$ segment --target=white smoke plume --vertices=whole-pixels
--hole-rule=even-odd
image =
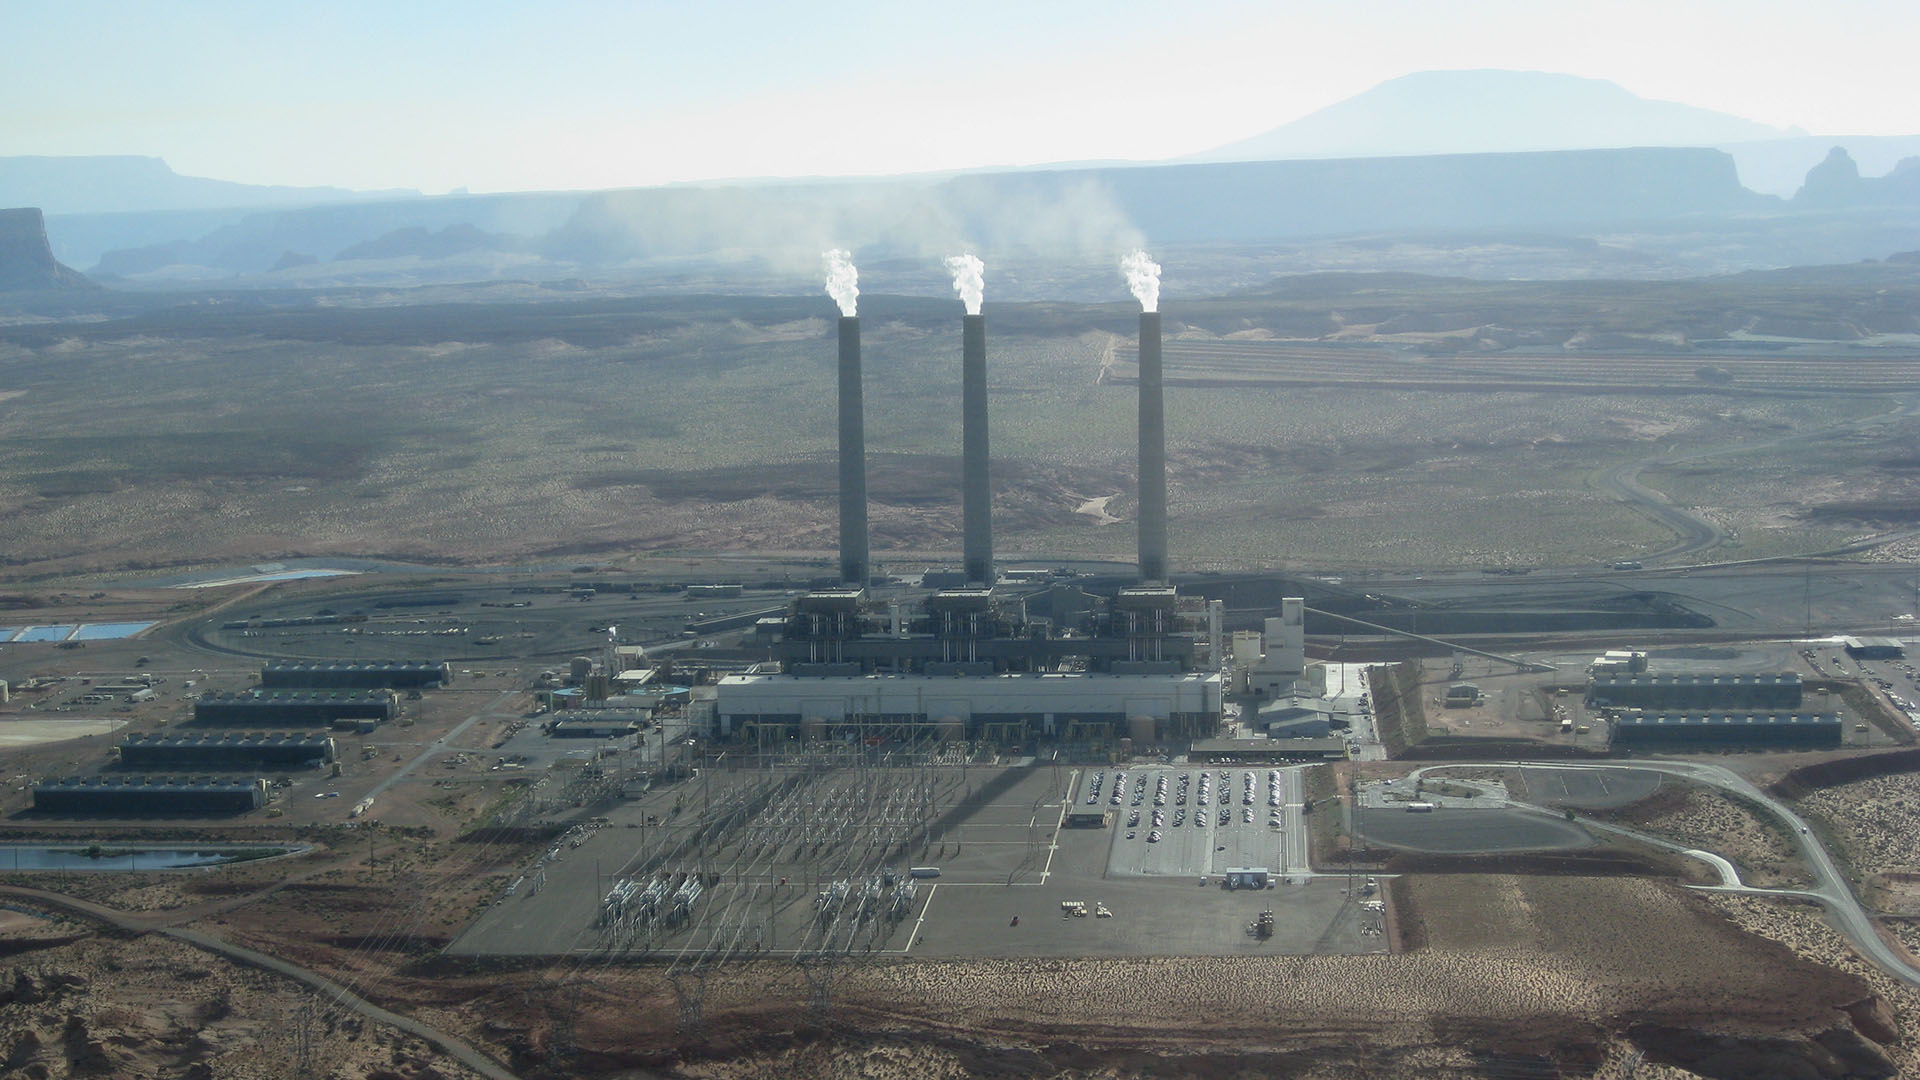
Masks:
[[[950,256],[943,261],[953,277],[953,287],[964,303],[968,315],[979,315],[982,303],[984,286],[984,263],[972,253]]]
[[[1153,261],[1143,250],[1135,250],[1121,260],[1120,268],[1132,293],[1140,303],[1143,311],[1149,313],[1157,311],[1160,282],[1161,266]]]
[[[834,248],[823,253],[826,290],[838,306],[843,316],[852,317],[857,314],[858,280],[857,270],[852,261],[850,252],[844,249]]]

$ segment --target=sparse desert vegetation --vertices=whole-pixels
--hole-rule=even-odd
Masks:
[[[671,298],[491,303],[405,303],[402,296],[166,309],[96,322],[15,325],[0,332],[0,548],[13,575],[334,552],[454,562],[510,562],[587,552],[616,557],[679,549],[823,552],[833,544],[831,328],[814,298]],[[1512,565],[1625,558],[1660,548],[1670,536],[1594,484],[1599,470],[1655,461],[1642,478],[1734,532],[1724,553],[1734,558],[1831,547],[1883,527],[1912,494],[1902,452],[1916,421],[1852,426],[1889,408],[1879,386],[1857,382],[1860,363],[1792,349],[1743,363],[1761,370],[1853,373],[1811,396],[1737,393],[1697,377],[1690,352],[1642,353],[1625,369],[1608,356],[1408,361],[1372,346],[1249,339],[1303,333],[1302,313],[1358,304],[1375,323],[1447,304],[1453,284],[1425,282],[1356,298],[1276,295],[1198,302],[1169,312],[1170,366],[1233,355],[1273,385],[1171,385],[1168,396],[1172,545],[1201,569],[1296,563],[1361,566]],[[1123,559],[1132,548],[1133,388],[1120,373],[1132,333],[1119,307],[1030,304],[990,311],[996,521],[1007,550]],[[864,322],[875,551],[916,560],[957,544],[958,361],[954,313],[937,301],[875,297]],[[1343,374],[1333,385],[1287,383],[1304,355]],[[1655,397],[1616,382],[1626,372],[1661,384]],[[1793,454],[1722,454],[1792,440]],[[1822,478],[1848,461],[1846,496]],[[1516,292],[1514,317],[1544,318]],[[1078,510],[1102,498],[1109,517]],[[1596,384],[1560,385],[1583,370]]]
[[[1845,858],[1875,895],[1868,898],[1888,910],[1903,913],[1920,913],[1920,843],[1920,774],[1901,773],[1867,779],[1812,791],[1799,800],[1802,811],[1821,822],[1825,833],[1841,844]]]
[[[1745,884],[1761,887],[1805,887],[1813,881],[1799,858],[1796,846],[1770,815],[1764,816],[1751,806],[1724,793],[1667,778],[1653,796],[1623,809],[1599,815],[1678,843],[1717,853],[1735,863]]]

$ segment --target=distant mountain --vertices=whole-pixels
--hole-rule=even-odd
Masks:
[[[98,288],[93,282],[56,261],[49,245],[42,212],[37,208],[0,209],[0,291],[27,291]]]
[[[644,265],[760,266],[810,280],[822,249],[837,245],[857,249],[870,266],[888,258],[919,262],[966,244],[1020,255],[1105,260],[1133,245],[1250,242],[1398,231],[1592,227],[1768,209],[1779,202],[1742,189],[1728,155],[1703,148],[1634,149],[1281,162],[1252,162],[969,174],[932,182],[920,179],[821,181],[804,185],[646,188],[573,195],[434,198],[256,213],[194,239],[106,252],[91,273],[158,283],[302,270],[288,253],[314,255],[339,274],[379,272],[380,259],[451,260],[491,253],[516,276],[572,275],[587,267],[622,273]]]
[[[1424,71],[1403,76],[1262,134],[1191,156],[1190,161],[1211,161],[1402,156],[1655,146],[1708,146],[1792,137],[1804,134],[1693,106],[1642,98],[1609,81],[1553,73],[1498,70]]]
[[[0,205],[36,205],[49,214],[140,212],[195,209],[287,207],[377,199],[387,200],[420,195],[414,190],[356,191],[341,188],[264,186],[178,175],[160,158],[131,156],[91,156],[57,157],[21,156],[0,158]]]
[[[1845,209],[1859,207],[1920,206],[1920,156],[1903,159],[1887,176],[1865,179],[1846,148],[1835,146],[1820,164],[1808,172],[1803,185],[1793,198],[1794,206],[1815,209]]]
[[[1920,157],[1920,136],[1808,136],[1743,143],[1718,144],[1714,147],[1734,156],[1743,185],[1754,191],[1789,197],[1801,187],[1808,172],[1822,161],[1834,147],[1842,147],[1856,163],[1861,174],[1869,178],[1886,176],[1908,158]]]

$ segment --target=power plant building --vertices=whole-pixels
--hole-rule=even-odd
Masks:
[[[1042,737],[1069,738],[1098,726],[1114,737],[1131,737],[1140,742],[1212,732],[1220,719],[1222,680],[1218,673],[1114,674],[1028,672],[964,677],[902,674],[863,676],[734,675],[721,679],[716,710],[719,733],[724,737],[769,724],[827,737],[844,731],[865,733],[887,725],[929,725],[949,739]]]
[[[1843,726],[1837,714],[1751,713],[1667,713],[1633,712],[1614,719],[1611,748],[1618,752],[1649,751],[1838,749],[1842,744]]]
[[[149,777],[93,776],[52,779],[33,787],[34,810],[51,813],[74,814],[110,814],[130,816],[191,816],[240,813],[264,807],[269,793],[264,778],[232,779],[205,777]]]
[[[386,660],[357,662],[316,662],[272,661],[262,666],[260,686],[264,689],[421,689],[451,684],[453,680],[451,665],[446,662]]]
[[[266,769],[307,768],[335,761],[336,750],[333,738],[317,734],[279,734],[259,733],[182,736],[140,733],[128,736],[118,747],[121,765],[131,769]]]
[[[194,702],[194,722],[201,725],[239,727],[262,725],[295,725],[322,729],[339,722],[354,723],[361,722],[384,723],[396,718],[398,707],[391,690],[375,690],[261,690],[231,694],[205,694]]]
[[[1592,676],[1586,702],[1594,708],[1613,708],[1667,712],[1788,711],[1800,708],[1803,702],[1802,678],[1796,673],[1764,674],[1673,674],[1605,673]]]

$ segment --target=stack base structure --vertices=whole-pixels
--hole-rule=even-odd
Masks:
[[[108,814],[130,816],[195,816],[240,813],[260,808],[267,802],[267,782],[264,778],[230,779],[203,777],[137,777],[95,776],[59,778],[33,787],[34,809],[51,813],[74,814]]]
[[[264,689],[425,689],[449,684],[453,681],[451,665],[444,661],[373,660],[356,662],[318,662],[272,661],[262,666],[260,686]]]
[[[122,767],[139,770],[308,768],[336,760],[336,748],[333,739],[324,735],[259,733],[183,736],[141,733],[130,736],[118,746]]]

